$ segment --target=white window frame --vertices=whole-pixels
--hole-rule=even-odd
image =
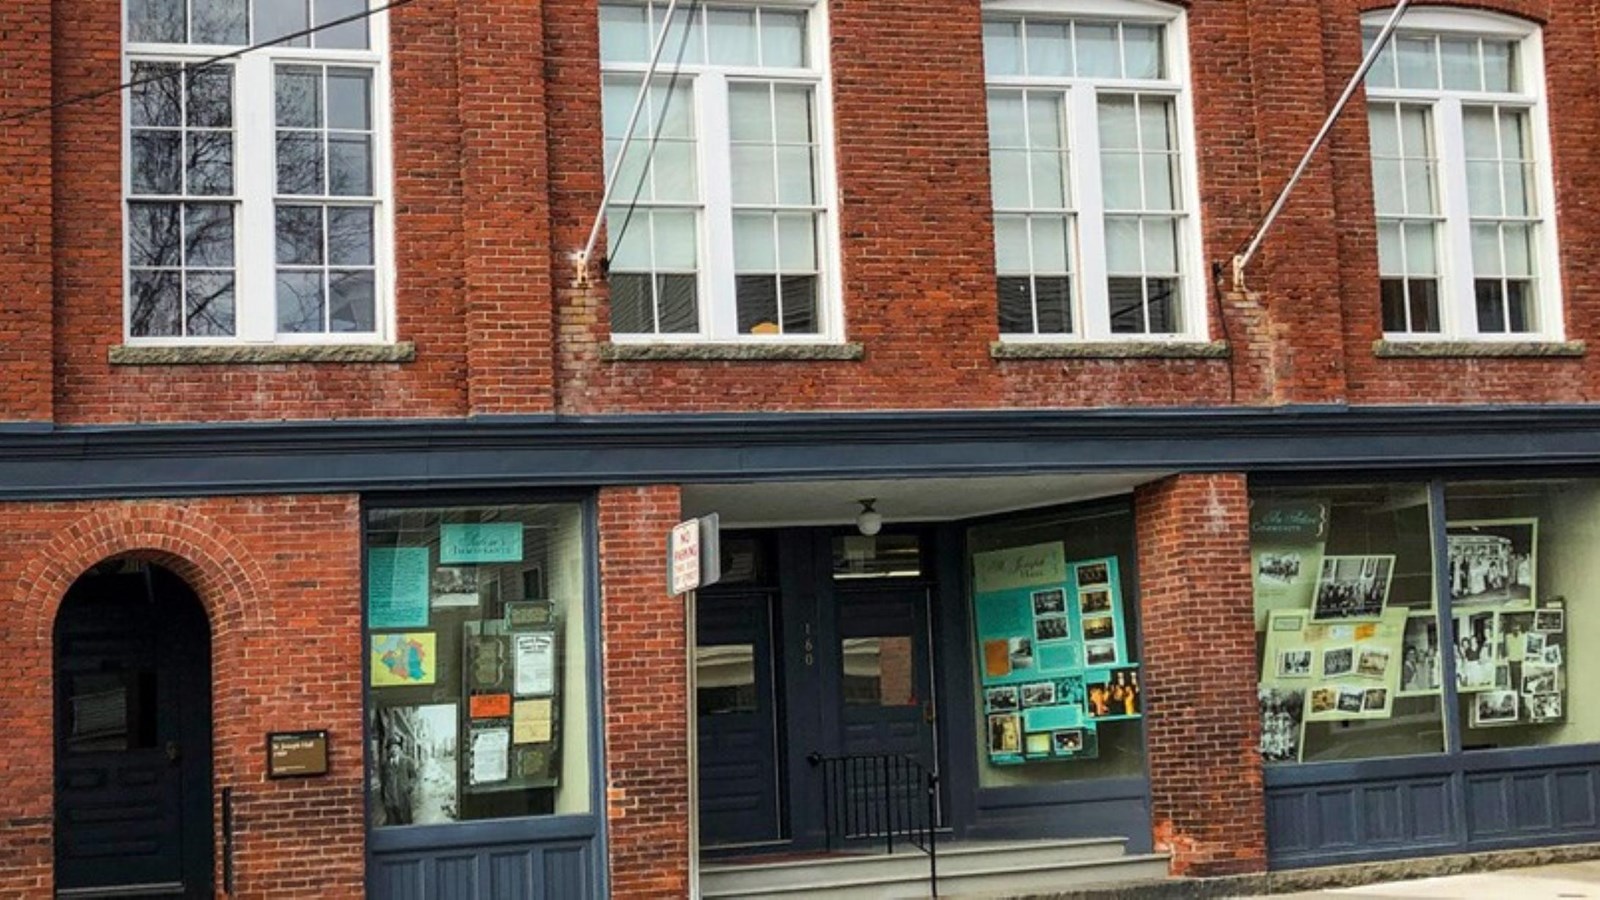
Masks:
[[[982,9],[986,22],[991,15],[1123,22],[1163,26],[1168,78],[1159,80],[985,75],[986,89],[1054,88],[1067,92],[1069,181],[1075,220],[1072,297],[1074,332],[1041,334],[999,333],[1002,342],[1023,344],[1094,343],[1202,343],[1210,340],[1208,305],[1210,285],[1203,276],[1205,268],[1197,158],[1197,134],[1194,124],[1187,11],[1180,7],[1151,0],[983,0]],[[1172,97],[1180,146],[1178,156],[1182,212],[1178,214],[1178,257],[1181,331],[1174,333],[1121,333],[1111,332],[1107,256],[1104,239],[1105,207],[1102,194],[1097,100],[1100,91]]]
[[[697,174],[701,195],[697,241],[697,331],[666,333],[610,333],[613,344],[701,343],[712,344],[835,344],[844,342],[843,290],[839,248],[839,210],[832,96],[832,72],[827,4],[818,0],[739,0],[718,5],[779,8],[806,12],[806,35],[812,66],[800,69],[686,63],[678,68],[680,84],[689,83],[694,99]],[[813,89],[818,173],[817,195],[821,221],[817,238],[818,267],[818,320],[816,334],[739,334],[735,283],[728,82],[742,80],[806,85]],[[635,75],[642,79],[649,69],[647,63],[601,62],[601,75]],[[670,46],[664,49],[652,82],[660,89],[674,72]],[[643,127],[638,128],[629,144],[649,143]],[[652,41],[657,33],[652,15]]]
[[[1489,343],[1561,342],[1565,331],[1553,169],[1553,147],[1550,138],[1542,31],[1535,23],[1492,12],[1427,6],[1406,11],[1390,44],[1390,53],[1398,39],[1407,35],[1469,37],[1516,41],[1514,71],[1523,89],[1518,93],[1473,92],[1456,89],[1423,90],[1397,87],[1365,87],[1368,100],[1430,106],[1438,164],[1440,332],[1384,332],[1384,339],[1397,342],[1479,341]],[[1480,332],[1477,328],[1475,282],[1462,106],[1475,104],[1515,107],[1528,111],[1538,218],[1535,243],[1535,330],[1523,332]],[[1362,15],[1362,31],[1381,28],[1392,13],[1384,9]]]
[[[124,342],[131,346],[296,345],[382,345],[396,341],[391,104],[388,12],[375,12],[367,19],[369,50],[352,50],[278,45],[250,51],[225,64],[233,67],[234,194],[188,198],[180,202],[227,203],[234,205],[235,335],[136,337],[132,335],[131,246],[128,222],[130,204],[148,200],[131,193],[131,91],[122,91],[121,157],[123,210],[122,313]],[[358,67],[373,72],[374,330],[370,333],[279,333],[277,327],[275,207],[278,196],[276,190],[274,67],[295,64]],[[241,49],[235,45],[130,42],[127,38],[128,0],[123,0],[121,70],[124,83],[131,78],[134,62],[194,63]],[[287,196],[286,203],[326,204],[326,198]]]

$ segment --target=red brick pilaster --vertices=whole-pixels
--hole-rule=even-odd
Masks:
[[[0,301],[0,384],[0,421],[49,421],[52,416],[51,350],[52,346],[52,114],[44,113],[0,124],[0,280],[5,296]],[[13,114],[50,105],[52,98],[51,4],[46,0],[16,0],[0,5],[0,114]]]
[[[616,897],[682,898],[689,894],[689,808],[687,660],[685,606],[681,598],[666,597],[667,534],[680,517],[680,495],[677,486],[602,489],[599,498],[599,530],[604,650],[608,809],[611,888]]]
[[[1211,877],[1266,869],[1265,809],[1257,711],[1255,634],[1249,565],[1248,500],[1245,476],[1238,474],[1176,476],[1142,488],[1135,494],[1152,812],[1157,850],[1171,853],[1174,874]]]

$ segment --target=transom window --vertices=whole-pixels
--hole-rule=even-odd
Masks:
[[[1500,17],[1456,11],[1409,14],[1367,77],[1369,128],[1379,243],[1380,291],[1384,331],[1392,337],[1476,338],[1558,336],[1560,330],[1557,274],[1547,161],[1542,160],[1544,117],[1537,33],[1532,27]],[[1381,13],[1367,20],[1366,45],[1374,43]]]
[[[1149,19],[1153,5],[1119,4],[1146,17],[1115,20],[1064,17],[992,2],[984,25],[1000,332],[1007,339],[1047,338],[1202,337],[1203,317],[1197,307],[1202,288],[1195,276],[1198,233],[1190,192],[1193,175],[1185,145],[1186,97],[1181,71],[1181,20],[1175,13]]]
[[[128,0],[124,65],[134,86],[127,94],[125,163],[127,292],[127,337],[140,343],[370,341],[389,338],[389,286],[380,262],[387,249],[383,29],[377,18],[359,18],[219,63],[206,63],[208,57],[361,14],[368,0]]]
[[[732,340],[837,337],[840,329],[831,280],[833,233],[828,147],[819,139],[825,99],[818,10],[796,5],[681,6],[666,34],[660,65],[648,88],[643,84],[653,44],[665,22],[665,3],[603,3],[600,13],[607,174],[618,159],[636,98],[645,93],[639,119],[616,177],[607,222],[612,331],[615,337]]]

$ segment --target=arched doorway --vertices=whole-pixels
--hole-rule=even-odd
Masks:
[[[160,566],[116,560],[93,569],[75,582],[61,604],[54,627],[55,703],[55,875],[60,896],[213,896],[210,637],[206,614],[193,590],[178,576]]]

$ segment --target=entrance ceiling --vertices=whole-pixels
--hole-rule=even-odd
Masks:
[[[683,490],[683,511],[686,518],[718,512],[723,527],[759,527],[851,524],[860,509],[858,498],[877,498],[876,508],[886,523],[958,520],[1111,496],[1131,491],[1135,486],[1166,476],[1165,472],[918,479],[686,485]]]

